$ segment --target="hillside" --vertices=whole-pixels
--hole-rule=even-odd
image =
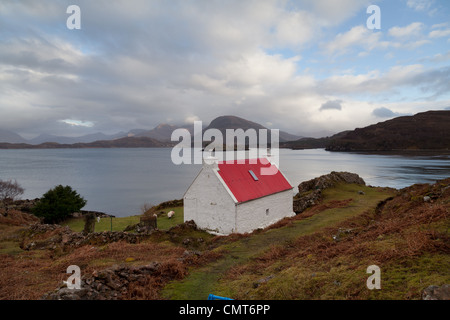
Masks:
[[[136,148],[140,147],[144,148],[163,147],[168,147],[172,145],[167,143],[158,141],[158,140],[146,137],[125,137],[120,139],[110,140],[102,140],[89,143],[62,144],[50,142],[43,143],[36,145],[27,144],[23,143],[19,144],[4,143],[0,143],[0,149],[53,149],[76,148]]]
[[[163,142],[167,142],[171,140],[171,135],[174,130],[178,128],[177,126],[166,124],[161,124],[156,127],[150,130],[142,132],[136,135],[136,137],[149,137]]]
[[[422,299],[439,286],[450,284],[448,269],[450,253],[449,215],[450,205],[450,178],[431,185],[421,184],[398,190],[370,187],[362,184],[330,183],[327,176],[302,184],[300,190],[323,188],[321,200],[293,218],[287,218],[265,229],[242,235],[214,236],[197,229],[194,223],[182,223],[147,235],[112,231],[103,231],[84,236],[63,226],[34,224],[36,219],[16,210],[0,211],[0,299],[37,299],[44,296],[48,299],[206,299],[209,293],[241,299]],[[67,280],[66,267],[72,264],[80,265],[86,287],[75,295],[63,287],[62,280]],[[366,267],[377,264],[381,270],[381,290],[368,290]],[[166,208],[158,220],[169,222]],[[177,215],[182,214],[182,208],[177,208]],[[106,220],[103,227],[109,230]]]
[[[280,148],[301,149],[307,149],[326,148],[333,140],[337,139],[346,135],[350,131],[344,131],[329,137],[318,138],[306,137],[293,141],[280,142]]]
[[[174,145],[171,141],[172,132],[176,129],[180,128],[187,129],[193,136],[193,124],[187,125],[179,125],[161,124],[150,130],[136,129],[128,131],[128,133],[122,132],[112,135],[106,135],[101,132],[77,137],[68,137],[44,134],[29,140],[26,140],[19,135],[13,132],[4,130],[0,130],[0,149],[39,149],[62,148],[110,148],[155,147],[170,147]],[[225,135],[226,129],[241,129],[245,130],[252,129],[268,129],[257,123],[253,122],[234,116],[220,116],[212,121],[208,127],[204,127],[203,131],[212,128],[218,129]],[[298,139],[300,137],[281,131],[280,132],[280,141],[290,141]],[[268,142],[270,142],[270,133]]]
[[[399,117],[362,128],[351,130],[341,132],[329,137],[317,138],[303,138],[292,141],[280,142],[280,148],[305,149],[324,148],[330,151],[394,151],[435,150],[450,150],[450,111],[429,111],[410,116],[405,116]]]
[[[171,140],[171,136],[173,131],[179,128],[183,128],[188,130],[189,132],[193,133],[193,125],[178,126],[174,125],[166,124],[161,124],[153,128],[153,129],[136,134],[136,137],[149,137],[158,140],[162,142],[170,142]]]
[[[98,132],[99,133],[89,134],[85,135],[76,137],[69,137],[53,135],[46,134],[42,134],[25,142],[31,144],[38,145],[44,143],[51,142],[61,144],[87,143],[103,140],[111,140],[119,138],[127,137],[127,134],[123,132],[116,134],[112,135],[108,135]],[[3,142],[8,142],[7,140]]]
[[[348,132],[344,135],[340,137],[334,138],[327,144],[326,149],[332,151],[379,151],[402,150],[450,150],[450,111],[429,111],[410,116],[405,116],[399,117],[363,128],[359,128]]]

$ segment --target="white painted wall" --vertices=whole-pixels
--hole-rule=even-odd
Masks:
[[[241,233],[250,232],[256,229],[266,227],[286,217],[294,216],[293,207],[293,202],[292,189],[281,192],[260,198],[239,204],[237,208],[237,225],[236,232]],[[265,213],[268,208],[268,214]]]
[[[187,191],[184,196],[184,221],[194,220],[198,227],[212,233],[219,234],[229,234],[235,232],[235,203],[224,186],[217,177],[218,174],[212,166],[204,166],[196,178]]]

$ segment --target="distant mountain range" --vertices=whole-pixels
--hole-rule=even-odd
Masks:
[[[326,148],[331,151],[381,151],[404,150],[450,150],[450,111],[429,111],[410,116],[402,116],[362,128],[358,128],[354,130],[341,132],[329,137],[319,138],[301,137],[280,131],[280,147],[296,149]],[[102,133],[92,134],[74,138],[46,135],[42,135],[30,140],[26,140],[16,133],[5,130],[0,130],[0,149],[47,148],[121,148],[144,147],[171,147],[178,142],[171,142],[171,134],[175,129],[184,128],[193,133],[193,125],[178,126],[166,124],[161,124],[150,130],[137,129],[112,135],[106,135]],[[218,129],[225,137],[226,129],[241,129],[245,130],[252,129],[258,130],[267,128],[257,123],[234,116],[220,116],[212,121],[203,131],[210,129]]]
[[[0,129],[0,142],[17,143],[26,143],[29,142],[18,134],[11,131]]]
[[[169,147],[173,144],[166,143],[147,137],[126,137],[113,140],[101,140],[87,143],[62,144],[53,142],[47,142],[36,145],[21,143],[0,143],[0,149],[53,149],[76,148],[136,148]]]
[[[172,133],[175,129],[184,128],[193,134],[194,128],[193,124],[190,125],[178,126],[167,124],[161,124],[151,130],[135,129],[128,132],[122,132],[112,135],[108,135],[101,133],[90,134],[78,137],[68,137],[42,134],[35,138],[27,140],[16,133],[5,130],[0,130],[0,148],[96,148],[103,147],[107,148],[116,147],[154,147],[171,146],[175,144],[171,140]],[[268,129],[260,124],[241,118],[234,116],[220,116],[212,121],[203,131],[214,128],[220,130],[225,135],[226,129]],[[284,142],[301,138],[302,137],[280,131],[280,141]]]
[[[291,141],[279,144],[282,147],[296,149],[323,148],[332,151],[384,151],[407,150],[450,150],[450,111],[428,111],[411,116],[402,116],[362,128],[358,128],[354,130],[341,132],[330,137],[316,139],[312,138],[302,138],[295,141]]]

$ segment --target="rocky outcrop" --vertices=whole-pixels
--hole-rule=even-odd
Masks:
[[[365,181],[358,175],[353,173],[345,172],[336,172],[334,171],[329,174],[320,176],[321,177],[316,178],[300,183],[298,187],[299,193],[301,194],[305,192],[321,189],[322,190],[327,188],[334,187],[336,184],[341,183],[358,184],[365,185]]]
[[[161,203],[155,207],[155,210],[162,210],[167,208],[178,207],[183,206],[183,199],[174,199],[176,200],[171,200],[164,202]]]
[[[0,211],[2,211],[6,212],[12,210],[20,211],[22,212],[31,213],[32,209],[39,200],[37,197],[37,199],[33,199],[31,200],[27,199],[23,200],[6,200],[0,201]]]
[[[81,289],[69,289],[66,284],[62,284],[59,288],[52,292],[46,294],[41,298],[44,300],[117,300],[127,295],[130,283],[140,283],[145,284],[146,277],[152,276],[161,271],[161,263],[154,262],[147,265],[137,267],[118,265],[112,267],[101,271],[96,271],[81,278]]]
[[[314,205],[320,201],[322,197],[322,193],[321,189],[317,189],[319,190],[314,190],[310,192],[307,192],[294,196],[293,203],[293,210],[296,214],[300,214],[308,208]]]
[[[446,284],[441,286],[437,286],[433,285],[428,287],[423,291],[422,295],[422,299],[425,300],[450,300],[450,284]]]
[[[301,213],[308,208],[314,205],[320,201],[322,197],[322,190],[333,187],[340,183],[344,183],[365,185],[365,181],[358,175],[353,173],[345,172],[336,172],[334,171],[329,174],[325,175],[300,183],[298,187],[298,193],[294,196],[293,205],[293,211],[297,214]]]

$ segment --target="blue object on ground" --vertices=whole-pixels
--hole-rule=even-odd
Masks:
[[[223,297],[211,294],[209,294],[208,299],[209,300],[234,300],[232,299],[227,297]]]

